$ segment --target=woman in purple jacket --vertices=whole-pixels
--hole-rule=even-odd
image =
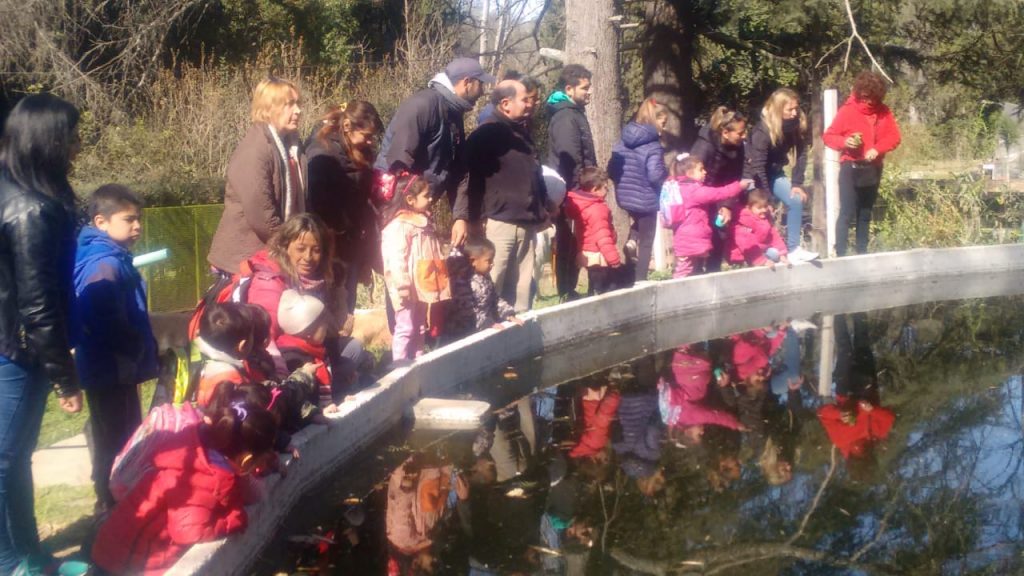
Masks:
[[[632,243],[636,249],[635,276],[636,281],[646,280],[651,258],[659,206],[660,189],[668,174],[664,161],[664,152],[659,135],[664,129],[668,118],[666,109],[652,98],[648,98],[640,106],[633,120],[624,127],[619,141],[614,145],[608,167],[608,173],[615,185],[616,202],[628,212],[632,221],[631,231],[627,246]]]

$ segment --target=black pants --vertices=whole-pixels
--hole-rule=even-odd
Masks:
[[[630,236],[635,239],[637,246],[637,258],[635,264],[634,277],[636,281],[643,281],[647,279],[652,253],[657,224],[658,213],[643,213],[629,212],[632,222]]]
[[[616,268],[601,266],[591,266],[587,268],[588,273],[589,295],[602,294],[614,290],[631,286],[633,285],[633,281],[634,273],[631,265],[624,265]]]
[[[142,417],[137,385],[112,385],[109,388],[85,391],[89,409],[89,443],[92,465],[92,476],[98,503],[111,508],[115,502],[109,487],[109,478],[113,462],[115,458],[141,423]]]
[[[845,162],[840,165],[839,178],[839,197],[840,203],[838,217],[836,225],[836,241],[835,248],[837,256],[843,256],[847,254],[849,229],[851,219],[855,219],[856,231],[856,247],[858,254],[867,253],[873,207],[877,198],[879,186],[877,182],[873,184],[864,186],[856,186],[854,178],[855,169],[849,162]]]
[[[555,254],[555,275],[557,292],[560,298],[564,299],[573,295],[579,280],[579,269],[576,264],[577,246],[576,240],[570,225],[570,220],[561,212],[555,220],[556,229],[554,250]]]

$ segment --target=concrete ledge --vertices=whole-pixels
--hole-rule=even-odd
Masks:
[[[982,297],[1024,292],[1024,244],[884,253],[799,264],[790,269],[747,269],[674,281],[642,283],[633,288],[525,314],[525,324],[498,331],[490,329],[425,355],[412,366],[391,372],[374,388],[361,392],[354,402],[346,403],[330,427],[310,427],[295,438],[303,457],[289,465],[287,478],[270,477],[264,484],[265,501],[250,508],[249,530],[229,539],[195,546],[167,574],[249,574],[260,550],[267,545],[296,502],[310,489],[338,471],[350,457],[395,425],[420,397],[442,395],[473,382],[506,365],[536,358],[524,383],[550,384],[683,342],[715,337],[766,324],[775,319],[807,316],[814,312],[839,313],[905,305],[927,301]],[[561,354],[540,363],[539,356],[565,347],[581,351],[577,354]]]

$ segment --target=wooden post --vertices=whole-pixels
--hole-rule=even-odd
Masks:
[[[836,240],[836,223],[838,218],[839,202],[839,186],[838,182],[839,168],[839,152],[826,146],[824,156],[826,231],[827,242],[824,257],[832,257],[834,253]],[[830,126],[835,117],[838,104],[838,92],[834,89],[828,89],[823,92],[824,106],[824,130]]]
[[[823,398],[831,396],[835,355],[835,315],[822,316],[821,326],[819,331],[820,345],[818,394]]]

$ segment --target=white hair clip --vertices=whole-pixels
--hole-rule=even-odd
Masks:
[[[676,161],[681,161],[689,157],[691,155],[688,153],[684,152],[679,154],[676,157]]]

